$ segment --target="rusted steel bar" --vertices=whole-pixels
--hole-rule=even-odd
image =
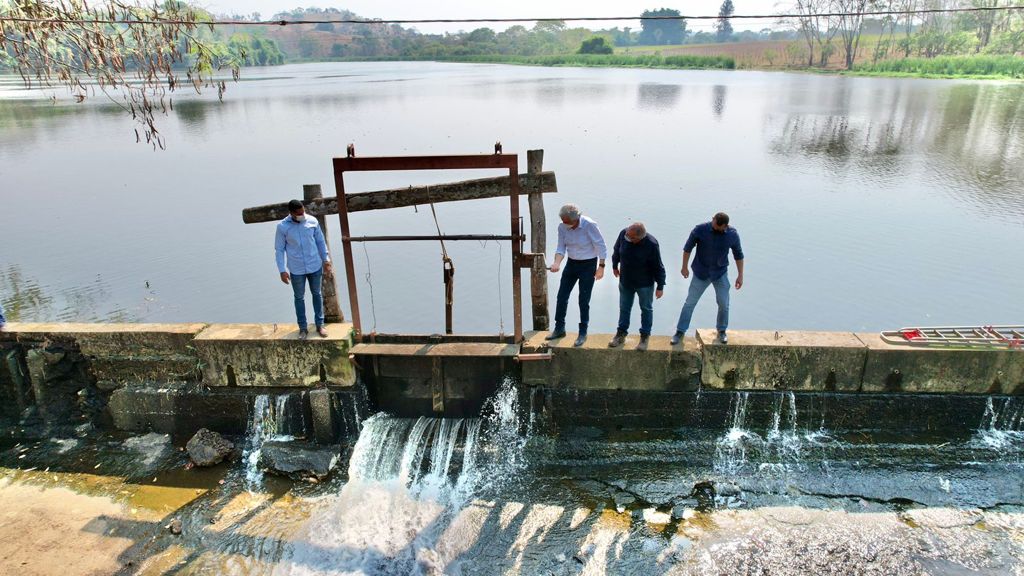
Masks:
[[[420,170],[475,169],[495,169],[515,167],[516,155],[452,155],[430,156],[408,156],[335,158],[335,169],[345,171],[387,171]]]
[[[435,203],[503,197],[508,194],[510,184],[508,176],[502,176],[447,183],[350,194],[346,199],[349,212],[405,207]],[[557,193],[557,182],[554,172],[542,172],[538,174],[520,174],[520,188],[531,191],[531,215],[535,193]],[[243,223],[271,222],[283,219],[288,213],[287,202],[247,208],[242,211]],[[325,198],[304,202],[307,213],[316,216],[325,216],[339,213],[337,198]]]
[[[523,251],[522,224],[519,213],[519,198],[520,190],[517,161],[509,167],[511,220],[511,235],[519,238],[512,240],[512,267],[514,330],[514,343],[520,343],[523,339],[522,308],[522,284],[521,273],[522,269],[519,265],[519,260]]]
[[[361,322],[359,310],[357,290],[351,243],[348,239],[350,235],[350,228],[348,218],[348,212],[344,187],[344,172],[337,169],[337,159],[335,159],[335,169],[334,173],[339,217],[341,232],[347,283],[350,302],[350,310],[352,318],[354,338],[357,342],[362,340]]]
[[[461,235],[399,235],[361,236],[347,237],[346,240],[353,242],[397,241],[436,241],[440,240],[449,241],[456,241],[475,240],[479,241],[492,240],[498,241],[521,240],[522,236],[515,237],[506,235],[463,234]]]
[[[546,251],[546,220],[542,195],[542,190],[535,187],[537,177],[543,174],[542,170],[544,150],[528,150],[527,155],[527,179],[522,183],[522,187],[528,194],[528,201],[531,225],[530,235],[531,239],[531,252],[542,256],[533,260],[531,272],[531,303],[533,323],[533,330],[544,331],[549,330],[548,287],[548,273],[543,255]]]
[[[344,321],[343,313],[340,307],[337,295],[337,286],[333,266],[330,270],[325,267],[323,272],[322,287],[322,293],[324,309],[325,321],[329,323],[339,323]],[[303,185],[303,193],[304,201],[308,202],[323,198],[320,184]],[[325,243],[330,247],[326,218],[324,215],[320,215],[316,217],[325,239]]]

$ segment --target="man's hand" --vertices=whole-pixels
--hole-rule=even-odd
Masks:
[[[325,271],[330,272],[333,270],[333,266],[331,261],[326,261],[323,266],[325,270]]]
[[[290,277],[288,272],[281,272],[280,275],[281,281],[286,284],[290,284]]]
[[[688,267],[684,266],[681,270],[681,274],[684,278],[688,278],[690,273]]]
[[[735,281],[735,289],[738,290],[742,288],[743,282],[743,277],[742,275],[738,275]]]
[[[548,268],[550,272],[555,273],[557,273],[560,268],[558,263],[554,264]]]
[[[620,277],[620,273],[617,267],[612,269],[614,277],[618,278]]]
[[[660,299],[663,295],[663,290],[659,290],[661,289],[655,291],[655,297],[656,299]]]
[[[596,272],[595,275],[595,279],[598,280],[602,279],[604,275],[604,267],[598,267]]]

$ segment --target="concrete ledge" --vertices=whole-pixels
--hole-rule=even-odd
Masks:
[[[352,324],[327,324],[328,338],[321,338],[313,332],[307,340],[299,340],[297,327],[274,324],[212,324],[195,337],[193,344],[202,363],[203,383],[210,387],[231,386],[309,386],[322,383],[351,387],[355,382],[355,373],[348,356],[351,345]]]
[[[191,344],[193,339],[206,325],[200,323],[180,324],[22,323],[8,324],[9,337],[24,345],[36,345],[45,342],[60,342],[77,347],[81,354],[88,360],[91,372],[96,379],[98,388],[109,390],[131,383],[151,382],[170,383],[196,382],[200,379],[199,360]]]
[[[874,392],[1005,394],[1019,395],[1024,394],[1024,351],[1004,349],[971,349],[933,348],[905,345],[893,345],[882,341],[879,334],[858,332],[857,336],[867,347],[867,358],[863,379],[863,390]]]
[[[592,334],[581,348],[572,347],[576,334],[552,341],[544,341],[545,333],[530,332],[522,347],[524,354],[549,350],[553,357],[549,360],[522,362],[522,379],[525,384],[585,390],[630,390],[673,391],[694,390],[698,388],[701,360],[699,346],[695,340],[685,339],[681,345],[671,346],[668,337],[654,335],[650,338],[648,350],[643,352],[635,350],[640,337],[636,334],[629,335],[623,347],[609,348],[608,344],[613,336],[609,334]]]
[[[860,387],[867,353],[865,344],[852,333],[836,332],[801,332],[729,331],[729,344],[723,345],[717,341],[717,332],[712,329],[697,330],[697,337],[703,346],[702,383],[709,388],[744,390],[845,391],[857,391]]]

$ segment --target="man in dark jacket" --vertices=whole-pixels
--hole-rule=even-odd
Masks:
[[[662,297],[666,278],[666,274],[661,257],[658,241],[652,236],[648,234],[643,223],[635,222],[620,232],[614,246],[612,258],[613,274],[619,279],[620,309],[617,333],[609,344],[609,348],[623,345],[628,331],[634,296],[638,297],[641,314],[640,341],[636,350],[646,351],[653,321],[653,299]]]

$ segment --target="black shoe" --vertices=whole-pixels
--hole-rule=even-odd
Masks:
[[[587,337],[587,333],[580,333],[574,343],[574,347],[579,347],[583,346],[586,341]]]
[[[545,337],[545,340],[554,340],[566,337],[566,332],[562,329],[555,329]]]
[[[718,341],[722,344],[728,344],[728,338],[726,333],[724,330],[718,332]]]
[[[306,340],[308,337],[308,330],[304,329],[299,331],[298,339],[301,340]]]
[[[673,346],[678,345],[683,339],[684,333],[677,330],[670,340],[670,344]]]
[[[637,346],[636,345],[636,350],[641,351],[646,351],[648,347],[649,335],[640,334],[640,340]]]
[[[627,334],[626,332],[619,330],[608,344],[608,348],[613,348],[618,347],[623,345]]]

